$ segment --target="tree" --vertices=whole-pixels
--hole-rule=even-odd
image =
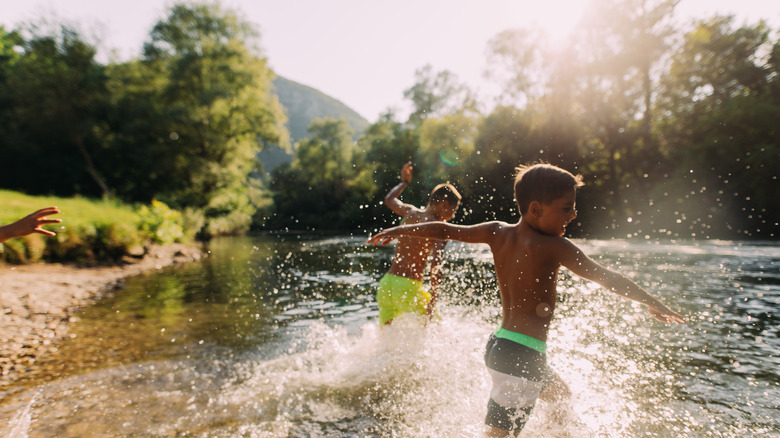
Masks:
[[[386,207],[383,202],[384,195],[399,182],[400,170],[407,161],[415,161],[420,147],[420,131],[407,124],[396,121],[393,114],[388,112],[382,115],[374,124],[370,125],[358,140],[358,148],[366,153],[367,166],[372,172],[372,177],[375,187],[376,197],[368,202],[365,214],[373,220],[373,227],[383,228],[397,223],[398,216]],[[404,201],[413,205],[420,205],[426,201],[429,191],[420,178],[414,178],[411,185],[404,190],[403,197]],[[415,174],[419,175],[419,171],[415,170]]]
[[[117,196],[127,201],[148,203],[154,199],[164,197],[180,189],[182,182],[176,179],[173,171],[177,166],[179,152],[175,147],[179,135],[170,128],[166,109],[160,97],[167,78],[163,71],[140,60],[108,65],[107,69],[109,80],[107,85],[112,103],[107,114],[110,136],[110,152],[103,160],[106,175]]]
[[[426,65],[415,72],[416,83],[404,91],[404,97],[410,100],[413,106],[413,111],[409,117],[409,123],[417,127],[425,118],[438,117],[459,112],[476,112],[476,99],[472,91],[465,85],[459,82],[456,75],[446,70],[434,74],[432,65]]]
[[[5,151],[12,147],[8,142],[11,134],[8,129],[12,121],[13,107],[13,90],[9,88],[8,80],[21,56],[18,50],[23,46],[24,42],[20,34],[15,31],[7,32],[3,26],[0,26],[0,151]]]
[[[776,218],[780,211],[775,200],[775,189],[780,168],[780,140],[776,133],[777,120],[780,116],[780,102],[776,93],[778,81],[776,58],[778,43],[770,44],[769,30],[763,22],[734,29],[733,17],[717,17],[698,23],[684,37],[680,50],[673,55],[669,72],[664,81],[663,106],[667,115],[661,127],[665,141],[664,150],[672,161],[678,164],[675,180],[682,191],[676,198],[683,199],[689,217],[702,219],[698,225],[711,227],[725,224],[727,232],[738,232],[743,235],[767,236],[777,232]],[[697,205],[699,211],[691,212]],[[714,212],[717,219],[710,219]]]
[[[613,0],[597,0],[581,26],[582,35],[579,40],[587,51],[583,50],[587,89],[583,101],[589,112],[603,116],[602,123],[595,126],[597,133],[601,132],[600,139],[613,154],[621,154],[627,159],[637,159],[649,167],[654,140],[651,137],[653,72],[667,49],[672,30],[669,24],[677,0],[632,0],[620,2]],[[620,147],[621,141],[626,146]]]
[[[476,118],[470,117],[461,112],[444,116],[439,118],[429,118],[424,120],[419,128],[420,136],[420,146],[415,159],[416,168],[415,172],[424,183],[427,188],[426,198],[435,185],[445,182],[454,182],[464,165],[471,156],[474,150],[474,140],[477,122]]]
[[[514,204],[513,179],[516,167],[521,164],[537,161],[540,157],[540,147],[532,142],[532,122],[528,111],[509,106],[500,106],[480,121],[476,131],[474,142],[474,152],[465,164],[465,171],[460,184],[463,188],[463,210],[468,222],[476,222],[488,220],[503,220],[508,221],[517,220],[517,210]]]
[[[359,212],[369,203],[376,190],[372,177],[372,169],[365,163],[365,153],[357,148],[352,139],[353,132],[344,119],[314,119],[309,127],[310,138],[301,140],[296,146],[295,156],[291,164],[278,167],[273,173],[271,187],[274,192],[275,217],[270,221],[270,226],[317,230],[342,230],[370,224],[370,220]]]
[[[256,34],[250,25],[240,20],[233,11],[224,11],[216,4],[178,4],[170,8],[168,18],[154,25],[150,40],[144,47],[144,61],[163,78],[159,98],[170,140],[158,145],[171,149],[172,167],[166,175],[177,185],[160,197],[174,206],[198,208],[204,211],[207,219],[206,233],[218,233],[228,229],[240,230],[248,226],[253,210],[250,200],[248,177],[257,167],[256,154],[265,142],[287,146],[288,140],[283,109],[272,89],[272,73],[258,54],[254,44]]]
[[[530,28],[511,29],[500,32],[488,42],[488,64],[490,68],[486,70],[485,75],[500,84],[503,91],[498,100],[499,105],[516,105],[522,107],[527,106],[549,90],[549,80],[556,70],[556,60],[560,59],[556,48],[552,47],[547,34],[541,29],[534,27]]]
[[[47,34],[41,29],[22,45],[23,52],[5,73],[5,99],[11,109],[7,119],[9,135],[4,161],[15,164],[4,175],[6,187],[22,189],[37,193],[108,195],[110,191],[95,159],[105,145],[102,135],[105,126],[104,115],[108,106],[105,69],[95,61],[95,48],[82,40],[77,31],[64,24]]]

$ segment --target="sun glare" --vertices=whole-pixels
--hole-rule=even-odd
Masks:
[[[528,3],[525,2],[517,4],[516,11],[517,16],[524,18],[518,23],[518,27],[530,25],[544,30],[554,42],[559,42],[567,37],[580,20],[587,2],[579,0],[552,0],[552,1]]]

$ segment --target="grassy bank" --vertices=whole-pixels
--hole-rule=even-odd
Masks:
[[[114,262],[127,255],[140,257],[150,245],[192,241],[195,220],[158,202],[147,205],[127,205],[114,200],[97,200],[82,198],[68,198],[33,196],[0,189],[0,224],[8,224],[43,207],[56,206],[62,211],[58,216],[63,222],[45,227],[58,235],[51,237],[35,234],[21,238],[9,240],[0,245],[0,260],[11,263],[27,263],[41,261],[91,263]]]

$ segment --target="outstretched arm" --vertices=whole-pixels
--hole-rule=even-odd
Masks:
[[[13,238],[22,237],[34,233],[42,234],[53,237],[56,233],[41,228],[42,225],[56,223],[60,223],[62,219],[50,219],[45,216],[60,213],[57,207],[49,207],[37,211],[25,217],[5,226],[0,226],[0,242]]]
[[[401,182],[391,189],[385,197],[384,202],[389,208],[401,217],[405,217],[414,207],[404,203],[399,200],[398,197],[401,193],[412,180],[412,172],[413,168],[410,160],[403,167],[401,173]]]
[[[469,243],[485,243],[490,244],[492,240],[496,235],[496,228],[500,226],[498,222],[489,222],[473,225],[457,225],[439,221],[434,221],[415,224],[404,225],[386,229],[369,238],[368,243],[374,245],[380,244],[384,246],[394,239],[401,237],[413,237],[440,240],[454,240]]]
[[[646,306],[649,313],[655,318],[663,322],[681,323],[686,322],[685,318],[665,305],[659,300],[633,281],[621,274],[606,268],[591,259],[572,243],[567,240],[563,250],[562,265],[581,277],[595,282],[611,292],[642,304]]]

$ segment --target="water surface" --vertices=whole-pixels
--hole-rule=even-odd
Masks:
[[[363,238],[290,238],[257,236],[214,240],[205,260],[130,279],[125,288],[84,310],[56,354],[43,360],[38,374],[0,395],[0,435],[23,437],[129,436],[264,437],[343,437],[362,436],[429,437],[480,436],[490,384],[482,359],[484,344],[498,322],[499,306],[490,253],[486,246],[449,244],[440,320],[423,328],[415,318],[403,318],[388,329],[378,329],[374,291],[378,280],[388,268],[392,249],[367,247]],[[620,270],[690,318],[689,324],[670,326],[656,321],[640,308],[564,271],[559,281],[560,297],[550,336],[548,355],[551,366],[568,382],[574,394],[562,425],[551,420],[554,407],[540,402],[522,436],[624,437],[628,436],[695,437],[780,436],[780,341],[777,312],[780,307],[780,249],[777,245],[718,241],[678,243],[607,241],[577,241],[585,251],[605,265]]]

